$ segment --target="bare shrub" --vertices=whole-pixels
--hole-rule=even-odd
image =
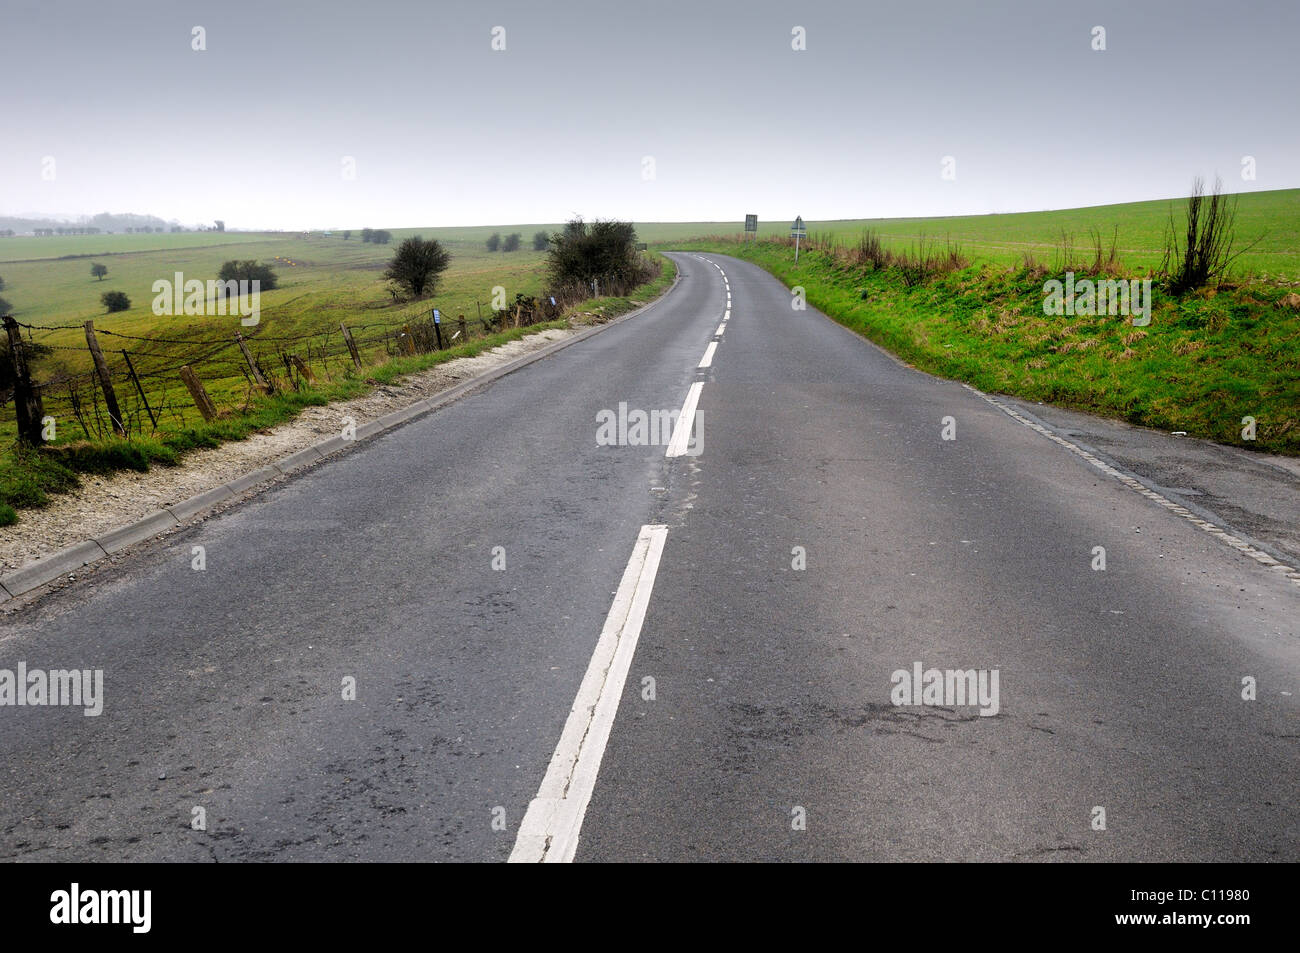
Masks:
[[[1093,258],[1090,270],[1093,275],[1108,274],[1115,274],[1120,270],[1121,264],[1117,254],[1118,226],[1114,226],[1109,246],[1105,246],[1100,229],[1096,227],[1090,228],[1090,237],[1093,248]]]
[[[962,253],[958,243],[948,240],[942,245],[922,237],[917,244],[894,256],[893,267],[897,270],[906,286],[913,287],[931,278],[959,270],[970,263]]]
[[[868,228],[863,231],[855,248],[852,249],[852,256],[856,264],[869,267],[878,270],[888,267],[893,261],[893,256],[883,245],[879,235],[874,229]]]
[[[1172,209],[1166,229],[1164,254],[1159,271],[1170,293],[1178,295],[1197,289],[1222,278],[1233,261],[1260,241],[1262,236],[1239,250],[1233,252],[1237,199],[1222,194],[1222,182],[1217,178],[1211,195],[1206,198],[1203,178],[1196,177],[1187,203],[1184,236],[1180,243]]]

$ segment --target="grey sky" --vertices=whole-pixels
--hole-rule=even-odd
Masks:
[[[508,2],[65,0],[3,0],[0,175],[0,213],[132,211],[193,222],[224,218],[230,227],[420,226],[558,221],[575,213],[643,220],[735,220],[752,210],[765,219],[959,214],[1065,207],[1185,194],[1193,175],[1222,175],[1229,190],[1300,187],[1300,137],[1295,96],[1300,86],[1300,3],[1290,0],[1210,2],[772,2],[765,0],[618,3],[571,0]],[[1091,29],[1105,26],[1107,50],[1091,50]],[[1257,180],[1241,181],[1244,155],[1256,158]],[[806,28],[807,51],[790,49],[795,25]],[[940,178],[942,156],[956,158],[956,180]],[[206,52],[190,49],[195,25],[206,28]],[[491,29],[505,27],[506,51],[491,50]],[[356,179],[341,175],[343,156],[355,157]],[[41,178],[44,156],[55,157],[55,179]],[[654,179],[643,178],[645,156],[654,158]]]

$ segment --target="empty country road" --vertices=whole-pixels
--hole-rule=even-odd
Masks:
[[[11,860],[401,860],[432,861],[841,860],[1294,861],[1299,857],[1300,587],[959,385],[914,371],[813,310],[794,310],[789,290],[757,267],[723,256],[676,253],[678,286],[644,312],[165,538],[0,622],[0,670],[102,669],[103,714],[31,705],[1,710],[0,858]],[[975,673],[981,705],[943,692],[897,702],[932,670]]]

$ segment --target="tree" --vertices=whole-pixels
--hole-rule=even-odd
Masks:
[[[215,220],[215,230],[219,232],[225,232],[225,222],[222,220]]]
[[[362,242],[365,243],[370,243],[373,235],[373,230],[369,228],[363,228],[360,233]]]
[[[502,244],[502,252],[514,252],[519,250],[522,236],[519,232],[514,232],[505,237]]]
[[[343,233],[343,240],[349,240],[352,234],[350,230],[345,230]]]
[[[108,291],[101,294],[101,300],[107,310],[107,313],[113,313],[123,311],[129,309],[131,305],[129,298],[125,293],[118,291]]]
[[[4,289],[5,285],[4,281],[2,277],[0,277],[0,290]]]
[[[547,232],[543,231],[539,231],[534,234],[532,241],[534,251],[545,251],[548,247],[550,238]]]
[[[101,263],[92,263],[90,272],[92,276],[101,281],[107,275],[108,271],[107,266]]]
[[[436,239],[426,241],[419,235],[402,241],[384,276],[413,298],[420,298],[433,293],[442,273],[449,266],[452,255]]]
[[[579,217],[567,223],[563,231],[552,236],[548,260],[549,277],[554,284],[563,285],[578,281],[589,284],[595,279],[624,281],[638,277],[645,269],[636,249],[636,234],[632,223],[612,220],[598,220],[588,224]]]
[[[12,313],[12,306],[8,301],[3,298],[0,298],[0,317],[7,316]]]
[[[254,260],[231,260],[224,263],[221,268],[218,276],[221,281],[238,281],[242,280],[259,282],[259,291],[266,291],[276,289],[278,277],[268,265],[260,264]]]
[[[486,241],[486,247],[489,252],[495,252],[499,250],[501,245],[501,236],[499,232],[494,232]]]
[[[374,230],[371,235],[371,242],[375,244],[388,244],[391,240],[391,231],[382,230]]]

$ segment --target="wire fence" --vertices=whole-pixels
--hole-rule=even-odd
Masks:
[[[343,322],[296,334],[275,334],[274,325],[236,326],[223,335],[208,321],[191,336],[174,332],[142,335],[86,324],[32,324],[5,318],[8,340],[0,340],[0,438],[27,429],[33,438],[39,421],[52,418],[61,433],[97,439],[112,435],[147,435],[248,412],[260,396],[307,389],[324,381],[366,376],[366,369],[393,359],[449,349],[493,333],[558,319],[573,305],[597,295],[624,296],[646,279],[642,274],[623,281],[611,278],[569,285],[537,297],[518,294],[513,301],[475,302],[474,314],[445,315],[428,299],[386,313],[382,321],[354,324]]]
[[[499,331],[553,320],[562,314],[562,305],[522,297],[507,307],[451,317],[435,313],[428,301],[377,322],[336,325],[298,334],[277,334],[271,329],[237,327],[227,337],[213,336],[210,324],[195,337],[141,335],[80,324],[43,325],[13,321],[26,364],[38,362],[45,375],[28,373],[30,391],[39,398],[42,414],[92,440],[116,433],[136,435],[189,426],[203,419],[247,411],[257,396],[307,388],[321,381],[364,375],[366,370],[390,359],[452,348]],[[6,342],[0,391],[0,432],[12,432],[20,422],[17,401],[19,370],[13,347]],[[197,381],[210,400],[206,405],[189,382]],[[85,343],[68,344],[69,332],[81,332]]]

